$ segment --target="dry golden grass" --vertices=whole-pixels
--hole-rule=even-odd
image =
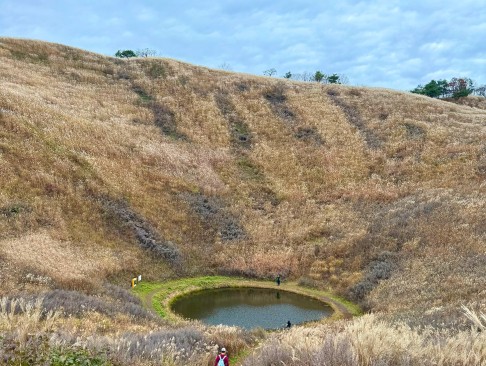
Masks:
[[[99,278],[103,279],[107,273],[120,271],[122,267],[129,259],[130,254],[104,248],[88,248],[77,247],[71,242],[57,240],[49,236],[46,232],[41,231],[34,234],[23,236],[19,238],[13,238],[0,241],[0,255],[7,261],[18,267],[27,269],[34,274],[41,274],[58,283],[66,283],[86,280],[93,283],[98,282]]]
[[[402,323],[390,324],[381,320],[376,315],[366,315],[358,319],[345,323],[318,327],[311,329],[297,327],[288,331],[275,335],[268,340],[243,363],[243,365],[262,364],[308,365],[312,364],[353,366],[358,365],[442,365],[483,365],[486,361],[486,353],[484,347],[485,338],[484,333],[479,333],[475,330],[470,330],[454,333],[447,331],[437,331],[431,328],[415,330]]]
[[[363,316],[357,319],[317,325],[313,327],[294,327],[287,331],[270,333],[257,348],[253,346],[255,338],[265,334],[249,333],[233,327],[187,327],[179,329],[172,329],[151,324],[143,326],[134,324],[133,320],[120,316],[109,318],[96,313],[87,313],[82,319],[61,317],[59,313],[43,314],[42,297],[35,301],[1,298],[0,303],[0,330],[4,336],[0,341],[9,347],[0,349],[0,356],[13,364],[29,357],[33,360],[49,360],[61,350],[67,357],[82,350],[93,359],[101,354],[108,364],[127,365],[206,365],[213,361],[219,345],[229,348],[232,356],[245,349],[250,354],[242,361],[241,365],[266,364],[304,365],[317,364],[355,366],[360,365],[483,365],[486,360],[484,332],[478,332],[477,327],[484,330],[484,315],[463,307],[463,315],[470,319],[474,328],[462,331],[438,330],[431,327],[413,328],[402,322],[391,323],[373,314]],[[15,307],[22,310],[18,314],[13,311]]]
[[[245,349],[254,342],[255,335],[234,327],[220,326],[207,328],[200,325],[176,329],[152,322],[143,324],[136,320],[123,314],[109,317],[96,312],[86,312],[82,318],[72,317],[64,317],[58,312],[47,312],[43,306],[43,297],[29,301],[22,298],[5,298],[0,298],[0,358],[3,364],[12,365],[25,363],[32,364],[51,364],[59,354],[64,356],[66,363],[81,364],[80,356],[90,359],[93,363],[84,362],[88,364],[119,365],[182,365],[201,366],[210,364],[214,359],[219,346],[223,344],[235,354]],[[96,364],[95,360],[105,360]]]
[[[0,268],[12,269],[1,276],[9,279],[6,292],[21,290],[24,276],[33,266],[40,275],[53,275],[59,267],[63,276],[87,281],[95,271],[101,277],[124,284],[135,272],[157,279],[183,274],[217,273],[223,262],[224,272],[266,277],[281,273],[294,277],[309,276],[321,287],[332,287],[346,296],[354,293],[369,308],[392,313],[440,307],[445,315],[463,303],[473,303],[483,292],[486,275],[476,269],[484,265],[485,242],[486,113],[479,98],[468,99],[459,104],[389,90],[286,81],[207,69],[167,59],[114,59],[63,46],[41,42],[0,38],[0,244]],[[143,249],[128,216],[106,211],[105,201],[121,202],[163,242],[171,242],[180,252],[183,264],[178,269]],[[239,133],[251,137],[247,143],[234,139]],[[210,207],[193,203],[207,201]]]

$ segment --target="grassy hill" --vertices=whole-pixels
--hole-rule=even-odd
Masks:
[[[106,286],[128,287],[132,276],[141,273],[148,281],[194,275],[219,274],[266,278],[279,274],[312,286],[331,289],[392,321],[405,320],[410,326],[431,324],[446,328],[465,327],[460,304],[483,312],[486,281],[486,111],[484,98],[468,98],[456,103],[391,90],[298,82],[213,70],[168,59],[115,59],[60,45],[0,37],[0,264],[1,296],[61,292],[100,296],[117,303]]]

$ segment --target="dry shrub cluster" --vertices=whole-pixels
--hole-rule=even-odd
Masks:
[[[265,99],[269,102],[271,107],[274,114],[285,122],[291,125],[296,122],[296,117],[294,112],[290,108],[288,104],[286,103],[287,99],[286,92],[287,86],[282,82],[281,82],[274,85],[268,90],[264,94]]]
[[[113,216],[112,222],[120,222],[120,225],[126,227],[135,237],[140,247],[150,252],[155,257],[166,261],[172,266],[179,267],[181,262],[180,253],[175,244],[160,237],[156,230],[142,217],[131,209],[126,202],[112,199],[108,197],[104,197],[100,199],[108,214]]]
[[[382,141],[377,137],[372,129],[369,129],[364,121],[361,117],[358,109],[349,105],[340,98],[339,97],[339,93],[334,90],[329,90],[327,93],[334,104],[340,108],[346,116],[348,121],[362,134],[366,143],[370,149],[378,149],[382,145]],[[386,113],[380,114],[380,119],[386,119],[387,115]]]
[[[114,317],[118,314],[122,314],[138,320],[149,320],[156,323],[159,318],[144,308],[141,303],[134,301],[118,301],[114,302],[102,297],[85,295],[77,291],[54,290],[43,294],[42,308],[46,311],[58,311],[62,312],[64,316],[71,316],[80,317],[89,312],[96,312],[110,317]]]
[[[215,96],[215,102],[221,113],[224,116],[228,123],[229,132],[232,138],[231,140],[233,148],[238,149],[251,147],[251,132],[243,119],[239,116],[231,99],[231,96],[223,91],[219,91]]]
[[[224,242],[244,240],[246,234],[238,219],[228,208],[226,203],[221,199],[217,197],[212,197],[201,194],[194,194],[188,193],[181,195],[182,199],[186,201],[205,226],[207,233],[213,236],[218,237]]]
[[[223,274],[232,275],[243,275],[252,278],[274,278],[279,274],[287,279],[292,274],[299,273],[299,260],[295,257],[295,253],[292,249],[278,248],[272,248],[264,249],[251,247],[249,248],[238,248],[234,247],[235,252],[241,253],[241,255],[235,255],[225,259],[225,254],[215,254],[216,260],[222,262]]]
[[[234,356],[243,351],[243,352],[247,351],[249,347],[254,347],[260,339],[265,337],[265,331],[257,329],[251,331],[243,330],[242,328],[220,325],[218,326],[205,328],[205,335],[210,342],[215,345],[216,349],[220,349],[221,347],[225,347],[230,355]]]
[[[34,324],[38,320],[49,318],[54,314],[66,318],[76,318],[80,319],[87,314],[96,314],[110,318],[125,317],[139,323],[143,323],[161,324],[161,319],[153,313],[143,307],[141,300],[130,292],[121,287],[109,284],[106,284],[96,290],[92,289],[90,294],[86,294],[79,291],[71,291],[56,289],[43,292],[40,294],[25,294],[22,296],[2,298],[2,310],[5,314],[5,321],[9,320],[11,316],[21,314],[25,317],[34,319]],[[32,312],[34,308],[37,312]]]
[[[257,335],[237,328],[224,326],[205,328],[200,326],[175,328],[162,325],[154,319],[144,326],[136,328],[120,324],[112,329],[100,333],[100,323],[104,323],[108,318],[94,316],[93,312],[100,309],[87,309],[92,305],[85,305],[87,299],[77,299],[79,308],[86,312],[87,320],[83,326],[70,317],[66,318],[67,307],[74,305],[60,293],[54,297],[65,305],[62,311],[47,311],[53,305],[51,295],[40,297],[34,300],[20,298],[8,299],[3,297],[0,301],[0,362],[7,365],[32,364],[60,365],[65,364],[114,365],[207,365],[214,359],[219,347],[225,346],[231,354],[236,354],[254,344]],[[90,318],[94,326],[98,327],[95,333],[88,324]],[[120,293],[120,289],[111,287],[106,290]],[[102,312],[110,308],[105,304]],[[127,294],[122,294],[123,299],[127,299]],[[115,315],[109,314],[112,319]],[[133,302],[133,298],[128,299]]]
[[[485,334],[474,329],[457,332],[446,330],[438,331],[431,327],[414,329],[403,323],[391,323],[381,320],[377,315],[366,315],[360,318],[344,323],[322,326],[311,329],[298,327],[282,333],[271,336],[263,345],[244,361],[243,365],[275,365],[279,364],[292,365],[344,365],[348,366],[377,365],[390,366],[399,365],[483,365],[486,361],[486,353],[484,348]]]

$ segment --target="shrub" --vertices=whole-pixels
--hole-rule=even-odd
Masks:
[[[298,127],[294,134],[294,135],[297,139],[306,141],[311,142],[315,144],[320,145],[324,142],[321,136],[315,127]]]
[[[246,239],[246,233],[236,216],[229,212],[224,201],[218,198],[206,196],[202,194],[184,194],[183,197],[191,206],[194,211],[200,218],[209,230],[213,231],[213,235],[219,235],[223,241],[234,241]]]
[[[137,56],[135,52],[131,50],[119,50],[115,53],[115,57],[122,58],[130,58],[135,57]]]
[[[27,204],[22,202],[16,202],[18,203],[13,203],[0,208],[0,216],[4,216],[7,218],[11,218],[21,214],[24,212],[31,212],[32,208]]]
[[[153,61],[150,65],[147,70],[147,74],[153,79],[161,78],[165,78],[167,74],[165,67],[161,62],[157,62]]]
[[[259,338],[265,337],[266,333],[260,329],[253,331],[248,331],[240,328],[220,325],[221,326],[209,327],[205,330],[209,341],[219,347],[225,347],[230,355],[234,355],[242,351],[255,344]]]
[[[320,71],[316,71],[314,75],[314,80],[319,83],[323,81],[324,77],[325,79],[326,77],[327,76]]]
[[[50,365],[53,366],[81,365],[90,366],[100,366],[109,364],[104,355],[93,355],[85,349],[79,349],[72,347],[67,348],[63,348],[55,349],[50,353]]]
[[[281,82],[279,82],[272,88],[266,91],[264,95],[265,99],[273,105],[279,104],[285,102],[287,98],[285,97],[286,88],[285,84]]]
[[[376,287],[381,280],[388,279],[397,267],[396,263],[397,259],[396,254],[389,252],[382,252],[378,257],[371,262],[364,277],[361,282],[358,283],[349,290],[351,298],[357,301],[362,301],[369,292],[375,287]]]
[[[264,92],[264,96],[266,100],[270,103],[272,110],[276,116],[282,119],[287,122],[295,122],[296,118],[294,112],[290,110],[290,107],[286,104],[287,98],[285,94],[287,88],[283,82],[278,82],[275,86],[268,90]]]
[[[139,300],[131,296],[115,297],[121,293],[121,290],[116,290],[111,299],[116,299],[116,303],[110,300],[99,296],[86,295],[82,293],[74,291],[54,290],[43,295],[41,308],[43,314],[50,314],[56,312],[61,312],[65,316],[73,316],[80,317],[89,312],[95,312],[113,317],[117,314],[125,314],[137,319],[155,321],[160,321],[158,317],[143,307]]]
[[[251,132],[248,125],[245,122],[239,115],[231,98],[229,94],[222,92],[220,92],[215,95],[215,101],[221,113],[225,118],[227,120],[228,124],[229,131],[232,137],[232,143],[235,148],[249,148],[251,144]]]
[[[318,282],[312,278],[303,276],[303,277],[300,278],[298,282],[298,285],[303,287],[316,288],[318,287]]]
[[[132,210],[129,206],[127,202],[120,200],[115,200],[108,197],[101,197],[100,200],[108,214],[112,215],[121,225],[129,228],[134,235],[140,247],[152,253],[155,258],[165,259],[172,266],[179,268],[182,260],[181,254],[175,244],[168,240],[164,240],[156,230],[143,217]]]

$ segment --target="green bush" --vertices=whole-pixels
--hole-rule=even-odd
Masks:
[[[104,357],[94,356],[90,355],[87,350],[79,349],[64,349],[66,350],[59,349],[61,350],[56,350],[51,353],[50,365],[55,366],[102,366],[111,364]]]
[[[135,52],[131,50],[118,50],[115,54],[116,57],[121,58],[128,58],[135,57],[137,56]]]
[[[323,81],[324,77],[325,79],[326,77],[327,76],[320,71],[316,71],[314,75],[314,80],[319,83]]]
[[[454,77],[450,81],[444,80],[446,79],[437,81],[433,80],[423,86],[421,84],[410,92],[417,94],[426,95],[433,98],[438,98],[449,97],[456,98],[465,97],[469,95],[475,91],[474,86],[474,82],[469,78],[458,78]]]

